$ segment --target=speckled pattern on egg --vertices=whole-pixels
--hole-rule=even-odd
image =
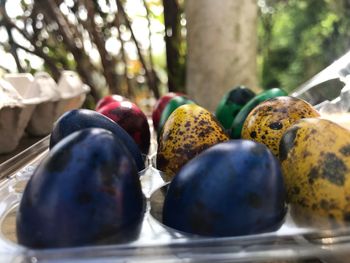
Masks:
[[[195,104],[188,104],[179,107],[171,114],[164,126],[160,135],[157,156],[157,166],[161,171],[165,172],[165,180],[170,180],[185,163],[204,150],[217,143],[229,140],[229,138],[222,127],[213,115],[205,109]]]
[[[308,103],[304,100],[288,96],[280,96],[261,103],[253,109],[245,120],[242,131],[242,138],[246,139],[250,139],[264,144],[277,156],[279,152],[279,143],[284,131],[300,119],[304,118],[320,116],[318,112]]]
[[[296,206],[298,213],[294,214],[295,220],[303,224],[307,224],[315,226],[320,222],[324,223],[329,220],[328,226],[332,226],[350,220],[350,132],[346,129],[330,121],[316,118],[310,118],[301,120],[287,130],[281,140],[280,149],[280,159],[286,186],[288,199],[291,204]]]

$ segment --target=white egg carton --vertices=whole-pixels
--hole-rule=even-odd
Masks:
[[[317,259],[321,262],[347,262],[346,254],[350,247],[350,228],[334,229],[325,231],[310,227],[306,228],[298,227],[288,213],[282,226],[275,232],[244,236],[216,238],[203,237],[186,234],[163,225],[159,219],[161,212],[166,186],[162,178],[162,173],[155,168],[156,153],[148,155],[146,162],[146,169],[140,172],[140,178],[143,192],[147,202],[147,206],[139,234],[134,240],[126,243],[68,248],[35,250],[27,248],[17,244],[15,234],[15,217],[24,187],[37,165],[46,155],[48,151],[49,138],[48,136],[18,155],[0,165],[0,262],[131,262],[284,262],[288,261],[297,262],[304,259]],[[156,149],[156,141],[152,140],[152,150]]]
[[[68,110],[80,107],[84,101],[86,94],[90,90],[88,86],[82,83],[79,77],[75,72],[69,71],[63,71],[58,84],[53,80],[49,74],[42,72],[33,75],[28,73],[10,74],[6,74],[0,81],[0,153],[7,153],[12,151],[17,147],[19,142],[25,131],[32,136],[44,136],[51,132],[54,121],[62,114]]]

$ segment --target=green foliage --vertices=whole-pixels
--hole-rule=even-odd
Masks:
[[[350,31],[347,30],[350,24],[347,18],[350,13],[350,6],[346,0],[335,1],[319,0],[290,0],[288,1],[276,0],[272,1],[260,2],[261,9],[258,28],[259,46],[259,56],[258,61],[260,68],[260,74],[261,86],[266,89],[278,86],[283,88],[289,91],[294,89],[327,66],[347,51],[349,47]]]

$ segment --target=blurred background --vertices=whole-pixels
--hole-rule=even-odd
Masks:
[[[91,89],[84,106],[93,109],[97,100],[107,94],[118,94],[128,97],[143,107],[151,107],[159,96],[169,91],[178,91],[186,93],[208,108],[213,109],[225,92],[237,85],[246,85],[254,90],[258,90],[281,87],[287,91],[294,89],[348,51],[350,44],[349,18],[350,12],[350,2],[346,0],[333,1],[329,0],[220,0],[216,1],[206,0],[49,0],[44,1],[24,0],[0,0],[0,76],[8,72],[27,72],[46,71],[57,81],[62,70],[74,70]]]

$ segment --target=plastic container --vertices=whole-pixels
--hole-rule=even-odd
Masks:
[[[346,262],[346,254],[350,247],[350,229],[346,226],[336,229],[321,230],[317,228],[309,227],[303,228],[296,226],[288,213],[282,226],[278,231],[261,234],[235,237],[215,238],[201,237],[179,232],[162,224],[160,220],[163,199],[167,184],[163,181],[161,172],[155,168],[155,140],[152,140],[152,152],[146,160],[147,168],[141,172],[140,178],[143,191],[147,201],[147,207],[138,239],[127,243],[59,249],[46,249],[36,250],[26,248],[16,243],[15,226],[15,215],[25,185],[36,166],[48,151],[49,138],[46,137],[20,154],[0,165],[0,262],[139,262],[276,262],[298,262],[307,259],[316,259],[322,262]]]
[[[0,165],[0,262],[306,262],[348,262],[350,247],[350,225],[320,228],[313,225],[301,227],[294,222],[291,216],[292,209],[288,206],[288,212],[282,225],[277,231],[253,235],[220,238],[202,237],[188,234],[169,228],[161,223],[162,206],[167,185],[163,181],[161,172],[156,169],[155,158],[156,140],[153,135],[150,153],[147,157],[147,168],[141,172],[140,178],[143,191],[148,202],[139,236],[131,242],[98,246],[88,246],[72,248],[35,250],[24,247],[16,243],[15,232],[15,213],[21,198],[21,193],[34,168],[47,153],[49,137],[45,138],[23,152],[4,163]],[[342,100],[340,95],[338,100]]]

